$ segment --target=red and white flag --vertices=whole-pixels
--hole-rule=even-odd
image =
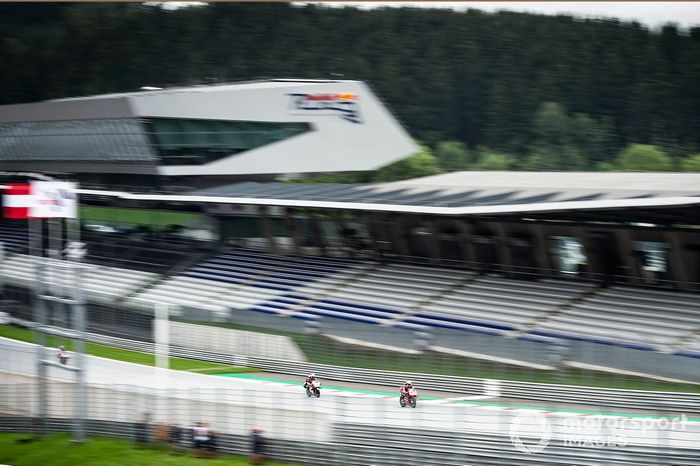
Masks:
[[[32,204],[31,185],[27,183],[12,183],[7,185],[3,196],[4,214],[6,218],[23,219],[29,218],[29,209]]]
[[[31,218],[75,218],[77,214],[77,199],[74,183],[66,182],[48,182],[39,181],[30,183],[14,183],[7,185],[3,197],[4,213],[6,218],[22,219]]]

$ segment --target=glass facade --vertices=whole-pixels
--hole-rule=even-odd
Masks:
[[[0,161],[17,162],[105,163],[183,165],[202,165],[235,154],[288,138],[312,130],[308,123],[287,123],[155,118],[134,119],[103,119],[33,122],[0,123]]]
[[[95,119],[88,120],[0,123],[0,161],[11,162],[57,162],[80,163],[110,163],[153,164],[157,163],[157,155],[151,147],[142,126],[135,119]]]
[[[140,120],[146,130],[164,165],[196,165],[208,163],[230,155],[252,149],[310,131],[311,126],[307,123],[256,122],[166,118],[144,118]]]

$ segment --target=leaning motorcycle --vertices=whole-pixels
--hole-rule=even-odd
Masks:
[[[313,397],[311,396],[318,398],[320,397],[320,387],[321,385],[319,381],[315,380],[310,383],[311,384],[307,383],[304,384],[304,388],[306,389],[306,393],[308,397]]]
[[[400,403],[401,407],[406,407],[407,405],[413,408],[416,408],[418,394],[415,388],[410,388],[408,392],[404,394],[401,394],[400,399]]]

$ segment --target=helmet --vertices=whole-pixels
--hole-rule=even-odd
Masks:
[[[59,346],[60,351],[61,350],[65,350],[65,347],[63,346]]]
[[[309,377],[314,378],[315,378],[315,374],[313,373],[312,372],[309,376]]]
[[[408,385],[412,385],[411,381],[406,381],[405,384]]]

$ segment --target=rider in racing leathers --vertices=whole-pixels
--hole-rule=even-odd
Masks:
[[[410,389],[413,388],[413,387],[410,381],[406,381],[400,388],[400,394],[402,397],[408,395]]]
[[[308,388],[307,387],[311,388],[312,385],[311,385],[313,381],[316,381],[316,378],[314,373],[312,373],[308,375],[305,381],[304,388]]]

